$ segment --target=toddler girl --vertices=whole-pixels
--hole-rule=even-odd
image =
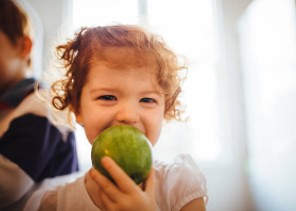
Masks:
[[[177,57],[161,38],[137,26],[127,25],[115,25],[102,27],[84,28],[76,34],[75,38],[62,45],[58,46],[59,58],[63,61],[65,69],[65,78],[54,83],[52,89],[54,96],[52,102],[55,108],[61,110],[68,108],[75,113],[77,122],[83,126],[88,139],[91,145],[95,137],[110,126],[126,124],[138,128],[147,136],[152,145],[156,144],[160,134],[163,122],[173,119],[179,119],[180,114],[178,96],[180,92],[180,85],[179,70],[184,68],[179,65]],[[174,163],[166,164],[156,161],[148,177],[143,184],[137,186],[112,159],[106,157],[102,159],[102,164],[113,178],[116,184],[113,183],[97,171],[92,169],[75,182],[59,188],[44,195],[40,209],[50,210],[50,208],[62,210],[83,210],[87,208],[91,210],[161,210],[165,211],[174,210],[205,210],[205,201],[207,197],[206,182],[204,177],[198,169],[189,155],[182,155],[177,157]]]

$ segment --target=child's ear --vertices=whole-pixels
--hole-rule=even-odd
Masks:
[[[25,58],[29,56],[31,52],[33,43],[32,44],[32,40],[27,36],[26,36],[22,38],[21,37],[20,44],[20,54],[21,58]]]
[[[76,121],[78,124],[83,125],[83,120],[82,116],[78,113],[75,113]]]
[[[75,114],[77,123],[82,123],[82,119],[81,115],[77,114]]]

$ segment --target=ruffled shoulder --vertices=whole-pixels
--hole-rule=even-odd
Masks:
[[[156,192],[157,197],[156,198],[158,204],[161,210],[179,210],[188,203],[193,200],[199,198],[205,198],[207,201],[207,196],[206,179],[190,155],[186,154],[181,154],[176,157],[172,163],[167,163],[156,161],[154,163],[155,172],[158,190]]]

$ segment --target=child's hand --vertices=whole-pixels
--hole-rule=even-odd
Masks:
[[[99,187],[96,183],[92,178],[90,175],[91,170],[92,171],[91,169],[88,173],[87,175],[86,173],[85,184],[86,188],[89,195],[95,205],[100,208],[101,206],[102,208],[102,203],[99,196]]]
[[[102,160],[102,164],[112,177],[117,185],[113,183],[99,172],[94,169],[90,170],[90,175],[95,183],[97,184],[97,191],[98,195],[96,198],[92,198],[97,205],[103,210],[110,211],[114,210],[118,211],[147,210],[156,210],[156,205],[154,199],[154,169],[152,169],[146,180],[143,185],[143,190],[138,186],[134,182],[112,159],[108,157],[104,157]]]

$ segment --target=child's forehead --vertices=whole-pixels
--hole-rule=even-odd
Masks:
[[[104,61],[96,60],[98,61],[93,61],[92,65],[90,67],[90,76],[99,72],[103,72],[106,74],[117,74],[115,73],[124,74],[129,74],[132,72],[137,72],[150,78],[154,80],[156,78],[155,71],[154,69],[149,66],[136,65],[132,65],[129,63],[120,63],[116,62],[112,63]]]
[[[137,67],[133,66],[117,66],[113,64],[105,63],[106,62],[97,61],[92,64],[88,73],[87,79],[87,83],[90,84],[100,84],[105,85],[107,84],[111,86],[119,81],[121,82],[119,83],[125,83],[125,79],[128,78],[134,78],[132,79],[138,81],[141,83],[147,83],[151,84],[153,88],[160,92],[160,86],[158,82],[157,77],[155,74],[155,71],[146,66],[141,66]]]
[[[148,73],[151,80],[153,80],[156,86],[161,86],[159,82],[159,78],[165,78],[164,72],[160,70],[159,64],[156,52],[151,49],[142,49],[122,47],[109,47],[102,49],[94,49],[91,63],[90,67],[98,66],[101,65],[110,68],[117,69],[123,71],[127,71],[132,69],[136,69],[136,70],[144,73]]]

